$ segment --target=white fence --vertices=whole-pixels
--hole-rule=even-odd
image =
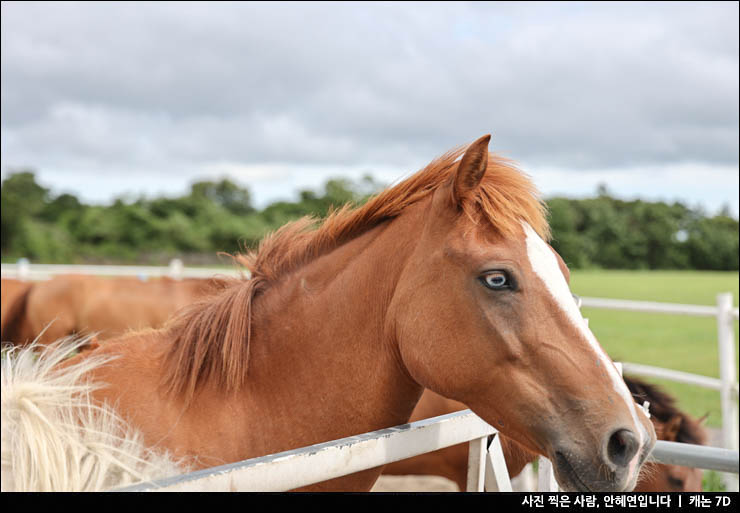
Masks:
[[[115,491],[286,491],[310,485],[465,442],[470,441],[467,491],[511,491],[511,485],[496,429],[487,424],[469,410],[466,410],[412,423],[221,466],[125,488]],[[738,473],[738,452],[725,449],[658,441],[652,455],[652,461]],[[558,487],[544,466],[547,460],[540,458],[540,491],[555,491]]]
[[[468,411],[296,450],[176,477],[149,487],[136,487],[136,489],[180,489],[239,490],[287,490],[319,482],[464,442],[470,441],[468,490],[511,490],[496,430]],[[655,460],[672,464],[676,461],[692,462],[691,466],[734,473],[726,478],[729,491],[737,491],[738,431],[738,389],[734,343],[734,323],[738,318],[738,309],[732,307],[732,294],[718,294],[716,307],[593,298],[582,298],[583,307],[711,317],[717,320],[720,379],[632,363],[623,363],[626,372],[676,381],[719,390],[722,409],[722,428],[724,449],[658,442],[654,454]],[[133,276],[207,277],[216,274],[238,274],[236,269],[184,268],[181,261],[173,260],[168,267],[118,266],[81,266],[31,265],[25,261],[14,264],[1,264],[1,276],[30,280],[47,279],[53,275],[70,273],[118,276],[124,275]],[[557,490],[548,461],[541,459],[539,478],[540,490]],[[492,443],[488,445],[489,436],[493,436]]]
[[[168,267],[156,266],[80,265],[32,264],[22,258],[17,264],[0,264],[0,273],[2,277],[36,281],[49,279],[53,276],[63,274],[82,274],[102,276],[130,276],[142,278],[157,277],[170,277],[175,279],[188,278],[205,278],[217,275],[238,275],[241,271],[235,268],[186,268],[180,259],[172,259]]]
[[[466,410],[416,422],[270,455],[165,479],[152,483],[124,488],[125,491],[163,490],[170,491],[285,491],[343,476],[472,440],[480,447],[486,448],[486,440],[497,431],[470,411]]]

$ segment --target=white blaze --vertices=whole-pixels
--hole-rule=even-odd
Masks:
[[[579,330],[594,352],[597,358],[597,362],[601,362],[612,381],[615,391],[624,399],[631,414],[639,437],[639,445],[642,446],[647,436],[647,432],[642,423],[638,421],[636,404],[630,392],[612,361],[605,353],[589,328],[574,299],[553,251],[532,228],[528,223],[523,223],[526,240],[527,254],[535,274],[541,279],[559,307],[573,324]],[[633,470],[639,456],[639,450],[630,463],[630,475]]]

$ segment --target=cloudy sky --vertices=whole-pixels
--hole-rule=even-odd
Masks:
[[[546,195],[589,196],[600,182],[621,197],[682,201],[714,212],[727,203],[738,214],[738,2],[623,3],[143,3],[2,3],[2,96],[0,168],[3,176],[20,167],[34,167],[40,182],[57,192],[70,191],[89,201],[106,202],[121,194],[181,194],[193,180],[227,176],[250,188],[259,207],[280,198],[293,198],[298,188],[316,188],[331,176],[359,177],[366,172],[389,184],[422,167],[437,154],[491,132],[493,150],[517,160]]]

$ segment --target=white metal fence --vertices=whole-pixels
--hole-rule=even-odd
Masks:
[[[465,410],[412,423],[221,466],[116,490],[126,491],[286,491],[310,485],[469,441],[469,466],[467,491],[512,491],[497,431],[469,410]],[[725,449],[658,441],[652,455],[652,461],[738,473],[738,452]],[[557,486],[546,466],[547,460],[540,458],[540,491],[557,491]]]
[[[205,268],[185,267],[180,259],[171,260],[169,266],[105,265],[68,265],[46,264],[31,264],[26,260],[22,259],[16,264],[0,264],[0,273],[2,277],[36,281],[49,279],[53,276],[63,274],[83,274],[101,276],[129,276],[142,278],[159,277],[170,277],[175,279],[188,278],[205,278],[217,275],[238,275],[241,271],[235,268]]]
[[[287,490],[323,481],[460,443],[470,441],[468,490],[506,491],[511,489],[496,430],[468,411],[406,425],[255,459],[176,477],[147,486],[139,486],[131,489],[214,490]],[[738,490],[738,389],[734,340],[734,323],[738,318],[738,309],[732,307],[732,294],[718,294],[716,306],[687,305],[581,297],[583,307],[623,310],[628,311],[715,317],[717,321],[720,379],[628,362],[622,364],[625,372],[676,381],[718,390],[722,407],[722,428],[724,449],[658,442],[653,455],[656,461],[730,472],[726,479],[729,491]],[[168,267],[120,266],[31,265],[26,261],[0,266],[2,276],[28,280],[43,280],[57,274],[82,274],[149,277],[168,276],[175,278],[212,276],[216,274],[238,274],[238,269],[200,268],[185,268],[180,260],[173,260]],[[538,489],[545,491],[557,490],[548,460],[541,458]]]

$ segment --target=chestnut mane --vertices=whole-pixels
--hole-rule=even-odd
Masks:
[[[382,223],[398,216],[407,208],[444,186],[453,183],[459,158],[467,147],[461,147],[453,150],[434,160],[422,170],[372,198],[365,204],[356,208],[346,205],[330,213],[322,223],[311,217],[305,217],[285,225],[264,238],[257,249],[234,257],[252,273],[249,279],[228,278],[214,281],[216,293],[190,306],[174,319],[167,328],[174,341],[165,358],[164,384],[168,392],[192,397],[197,388],[211,381],[227,391],[238,390],[247,375],[251,329],[252,307],[254,299],[273,283],[301,267]],[[501,235],[512,235],[521,229],[521,221],[526,221],[543,239],[548,240],[550,235],[545,206],[532,182],[511,161],[490,154],[486,172],[472,199],[463,205],[464,213],[474,222],[489,222]]]

